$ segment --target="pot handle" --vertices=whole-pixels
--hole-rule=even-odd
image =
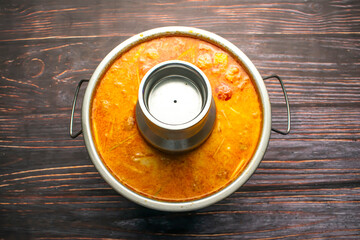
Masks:
[[[70,134],[71,138],[75,138],[81,134],[82,133],[82,129],[75,133],[73,133],[73,127],[74,115],[76,104],[77,99],[80,88],[83,82],[89,82],[89,80],[83,79],[78,83],[76,90],[75,91],[72,107],[70,122]]]
[[[286,90],[284,85],[281,79],[278,75],[273,75],[263,78],[263,80],[268,80],[266,79],[274,78],[278,79],[281,85],[285,100],[286,104],[287,112],[287,130],[284,132],[280,130],[272,128],[272,131],[276,132],[283,135],[287,135],[290,132],[291,124],[290,108]]]

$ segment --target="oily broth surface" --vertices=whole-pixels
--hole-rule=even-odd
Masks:
[[[261,102],[252,82],[246,73],[233,57],[214,45],[199,39],[187,37],[162,37],[139,44],[128,51],[115,61],[107,71],[98,85],[93,98],[91,109],[91,125],[95,143],[98,152],[106,166],[120,182],[140,194],[154,199],[168,201],[186,201],[198,199],[211,194],[223,188],[240,175],[254,154],[261,134],[262,119]],[[217,110],[216,120],[214,129],[208,140],[198,148],[188,153],[174,155],[163,153],[149,146],[140,135],[135,122],[135,107],[137,100],[139,82],[150,68],[161,62],[175,59],[187,61],[201,68],[210,81]]]

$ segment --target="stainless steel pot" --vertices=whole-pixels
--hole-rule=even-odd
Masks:
[[[89,154],[95,166],[104,179],[120,194],[136,203],[149,208],[165,211],[187,211],[199,209],[210,205],[223,199],[235,191],[245,183],[255,171],[263,158],[269,142],[271,127],[271,107],[269,97],[263,80],[270,78],[277,78],[281,85],[284,95],[287,108],[287,118],[288,116],[287,131],[283,131],[272,129],[274,131],[284,135],[290,133],[290,111],[289,104],[285,88],[279,76],[275,75],[266,78],[262,78],[254,65],[246,55],[234,45],[225,39],[213,33],[200,29],[185,27],[165,27],[161,28],[156,28],[136,35],[126,40],[111,51],[100,63],[93,74],[86,89],[82,107],[82,129],[76,133],[73,133],[73,121],[76,102],[78,93],[82,83],[89,80],[81,80],[76,89],[73,104],[70,123],[70,136],[74,138],[83,133],[86,147]],[[121,184],[110,172],[103,163],[96,150],[90,125],[90,108],[93,95],[97,85],[108,68],[120,55],[134,46],[144,41],[162,36],[168,36],[170,35],[178,35],[196,37],[213,43],[221,47],[229,52],[240,62],[254,82],[258,91],[263,109],[263,125],[259,143],[255,153],[245,169],[240,176],[225,188],[207,197],[193,201],[181,202],[167,202],[150,199],[138,194]]]

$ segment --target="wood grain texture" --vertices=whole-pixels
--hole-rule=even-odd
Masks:
[[[9,239],[278,239],[360,239],[360,2],[353,0],[323,0],[232,1],[228,0],[138,1],[1,1],[0,6],[0,125],[0,238]],[[265,157],[256,172],[246,184],[229,197],[209,207],[197,211],[181,213],[168,213],[149,210],[132,203],[112,190],[95,169],[87,153],[82,137],[70,139],[68,129],[71,104],[76,85],[80,79],[89,78],[102,58],[117,45],[132,35],[152,28],[171,25],[180,25],[197,27],[219,34],[239,47],[253,62],[263,76],[278,74],[283,78],[290,99],[292,116],[292,133],[284,137],[273,132]],[[284,101],[280,86],[276,80],[266,80],[272,104],[273,126],[283,130],[286,123]],[[80,127],[80,103],[76,115],[76,128]]]

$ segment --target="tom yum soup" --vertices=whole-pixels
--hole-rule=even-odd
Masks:
[[[90,107],[90,115],[92,135],[96,149],[103,163],[116,179],[126,187],[143,196],[160,201],[177,202],[191,201],[203,198],[217,192],[227,186],[239,176],[252,158],[257,148],[262,129],[263,114],[260,99],[253,82],[243,68],[230,54],[213,44],[196,38],[181,36],[162,36],[136,45],[124,53],[111,64],[96,87]],[[194,150],[179,154],[171,154],[160,151],[148,144],[141,135],[137,127],[135,112],[140,82],[146,73],[157,64],[170,60],[179,60],[191,63],[203,71],[210,83],[216,107],[216,117],[212,133],[206,141]],[[182,116],[178,116],[180,122]]]

